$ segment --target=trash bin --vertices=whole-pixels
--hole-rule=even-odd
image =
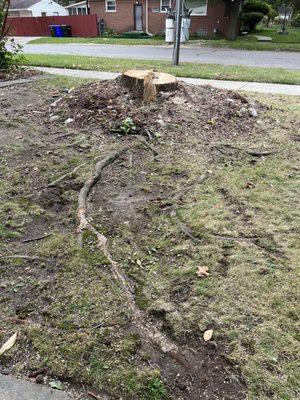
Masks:
[[[61,25],[62,30],[63,34],[63,37],[71,37],[72,35],[72,31],[71,26],[67,25]]]
[[[49,28],[51,35],[51,36],[56,37],[63,37],[63,31],[61,25],[50,25]]]
[[[50,35],[53,37],[55,37],[55,28],[54,30],[55,25],[49,25],[49,28],[48,26],[50,33]]]
[[[55,36],[57,37],[61,37],[65,36],[63,34],[63,30],[61,25],[56,25],[54,29],[55,29]]]

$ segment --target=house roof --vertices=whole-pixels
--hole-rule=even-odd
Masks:
[[[80,6],[86,6],[86,1],[82,1],[80,2],[72,3],[64,7],[68,9],[69,8],[74,8]]]
[[[34,5],[40,2],[40,0],[11,0],[9,9],[12,10],[25,10]]]

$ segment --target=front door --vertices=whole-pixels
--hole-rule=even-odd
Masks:
[[[142,15],[142,5],[140,4],[135,4],[134,7],[134,29],[137,31],[141,31],[143,30]]]

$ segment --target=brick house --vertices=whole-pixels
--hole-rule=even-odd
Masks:
[[[163,33],[165,28],[166,9],[170,7],[175,8],[175,0],[93,0],[89,2],[91,14],[97,14],[98,19],[103,19],[106,28],[111,28],[118,32],[141,31],[153,34]],[[216,2],[212,5],[207,3],[207,0],[185,0],[186,7],[192,10],[191,17],[191,26],[190,33],[201,36],[213,36],[215,27],[217,28],[221,36],[225,36],[227,32],[229,20],[227,9],[223,1]]]

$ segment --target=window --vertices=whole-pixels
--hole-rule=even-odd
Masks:
[[[46,17],[47,12],[46,14],[46,12],[41,12],[41,16],[44,17]]]
[[[105,1],[106,7],[106,12],[115,12],[116,10],[116,0],[107,0]]]
[[[59,16],[59,13],[57,12],[53,12],[54,17],[55,16]]]
[[[206,16],[207,14],[207,1],[205,0],[187,0],[185,1],[187,9],[192,10],[191,16]]]
[[[170,9],[171,7],[171,0],[160,0],[160,12],[167,12],[169,7]]]

